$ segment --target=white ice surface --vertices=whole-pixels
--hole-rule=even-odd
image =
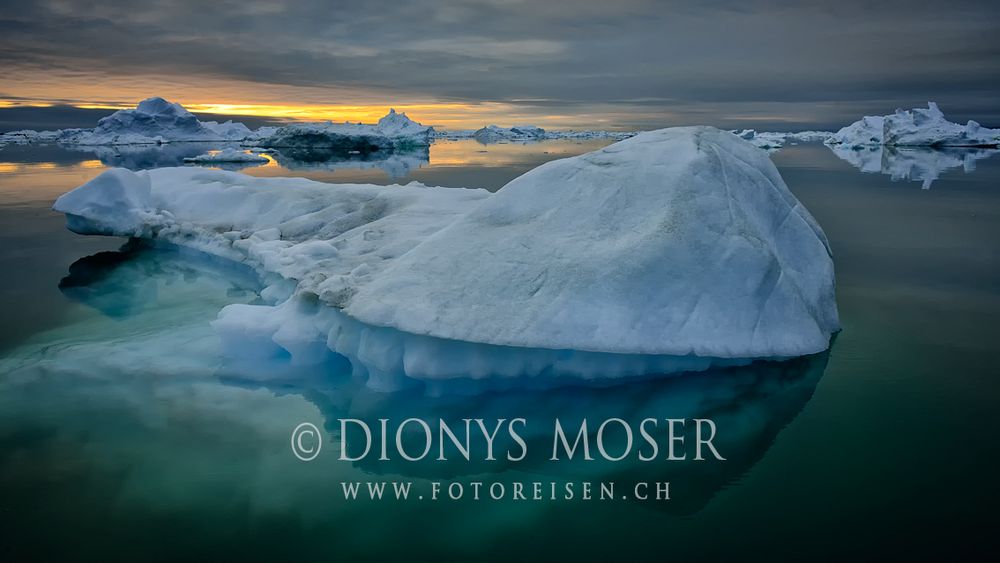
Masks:
[[[829,145],[842,145],[849,148],[872,146],[894,146],[898,147],[911,146],[934,147],[976,147],[997,146],[1000,142],[1000,129],[983,128],[973,120],[963,125],[949,122],[934,102],[928,102],[928,108],[917,108],[909,110],[897,109],[895,113],[887,116],[867,116],[841,129],[826,141]]]
[[[226,135],[233,134],[236,127],[232,124],[215,124],[207,126],[179,104],[169,102],[160,97],[152,97],[140,102],[135,109],[121,110],[101,119],[92,131],[81,133],[74,138],[66,141],[82,145],[109,145],[154,144],[166,142],[191,141],[217,141],[234,140]],[[225,130],[225,136],[219,130]],[[249,131],[244,125],[242,129]]]
[[[833,265],[822,229],[788,190],[767,155],[728,133],[711,128],[675,128],[646,133],[581,156],[549,162],[513,180],[488,200],[389,265],[386,270],[358,289],[344,312],[364,323],[447,339],[503,345],[635,354],[693,355],[728,358],[794,356],[824,350],[838,325],[833,290]]]
[[[754,359],[790,357],[824,350],[837,326],[832,263],[823,232],[786,187],[765,153],[729,134],[710,128],[677,128],[646,133],[589,154],[548,163],[516,179],[492,196],[486,191],[408,186],[332,185],[301,179],[252,178],[236,173],[186,168],[142,172],[110,171],[57,200],[54,208],[67,214],[69,227],[76,232],[134,236],[163,240],[246,263],[264,274],[273,287],[264,293],[275,305],[234,305],[224,309],[215,325],[231,352],[240,356],[273,348],[286,350],[298,361],[314,363],[332,350],[345,356],[378,387],[395,387],[403,376],[420,379],[564,376],[594,378],[646,375],[746,363]]]

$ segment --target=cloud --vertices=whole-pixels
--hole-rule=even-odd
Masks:
[[[117,77],[239,84],[251,96],[256,86],[294,99],[307,91],[311,102],[360,102],[363,98],[508,103],[538,115],[609,114],[639,125],[664,124],[706,117],[752,118],[764,114],[814,125],[839,122],[867,111],[882,113],[935,98],[954,115],[996,121],[995,99],[1000,88],[1000,36],[994,32],[1000,5],[994,1],[937,3],[844,1],[823,5],[761,1],[670,2],[633,0],[560,2],[439,0],[342,2],[303,0],[297,3],[234,0],[165,2],[37,0],[13,0],[0,18],[0,62],[5,68],[4,89],[16,97],[48,76],[72,84]]]

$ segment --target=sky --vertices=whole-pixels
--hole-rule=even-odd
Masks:
[[[937,101],[950,119],[1000,126],[1000,1],[840,0],[835,2],[587,0],[359,0],[343,1],[186,0],[174,1],[0,0],[0,126],[38,121],[76,126],[155,94],[180,103],[192,111],[273,120],[347,120],[372,122],[393,106],[420,122],[443,128],[476,128],[486,124],[534,124],[552,128],[642,129],[697,124],[764,130],[835,129],[860,117]]]

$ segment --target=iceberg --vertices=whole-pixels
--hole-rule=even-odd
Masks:
[[[88,130],[84,129],[75,128],[71,129],[66,129],[45,131],[27,130],[18,130],[0,134],[0,146],[7,144],[38,144],[62,142],[68,139],[72,139]]]
[[[0,134],[0,145],[13,143],[20,144],[57,142],[71,145],[96,146],[158,145],[165,143],[188,142],[220,142],[251,141],[275,134],[277,127],[262,127],[256,131],[250,130],[245,124],[229,120],[223,123],[212,121],[200,121],[182,106],[159,97],[151,97],[140,102],[135,109],[120,110],[100,120],[94,129],[66,129],[46,131],[23,130]]]
[[[231,147],[227,147],[220,151],[204,153],[200,155],[183,159],[185,163],[204,164],[232,163],[239,164],[261,164],[269,162],[269,159],[263,156]]]
[[[881,146],[883,138],[884,116],[867,116],[839,130],[824,142],[829,145],[841,145],[851,148],[874,146]]]
[[[546,134],[547,138],[558,139],[582,140],[595,139],[625,140],[639,133],[636,131],[617,131],[595,130],[565,130],[563,131],[548,131]]]
[[[228,119],[225,123],[220,123],[213,121],[200,122],[203,126],[214,133],[222,139],[229,141],[240,141],[251,137],[255,134],[246,125],[240,122],[235,122]]]
[[[732,130],[731,132],[754,145],[765,150],[770,153],[775,152],[784,147],[786,143],[795,141],[802,142],[811,142],[824,141],[834,134],[832,132],[811,130],[796,132],[761,132],[751,129],[745,129],[743,130]]]
[[[830,145],[841,145],[851,148],[876,146],[915,147],[995,147],[1000,145],[1000,129],[986,128],[971,120],[965,125],[953,123],[946,119],[936,103],[928,101],[928,107],[908,110],[897,109],[895,113],[887,116],[867,116],[856,122],[841,129],[825,142]]]
[[[574,130],[556,131],[548,131],[537,126],[523,125],[506,128],[495,125],[489,125],[474,131],[461,131],[443,132],[441,136],[448,139],[472,138],[484,144],[511,142],[520,142],[524,143],[558,139],[582,140],[593,139],[605,139],[622,140],[633,136],[637,132],[627,131]]]
[[[477,130],[445,130],[435,132],[435,138],[450,140],[475,139],[484,144],[511,142],[519,142],[526,143],[547,140],[565,139],[570,140],[580,140],[601,139],[622,140],[635,135],[636,131],[575,130],[545,130],[535,126],[517,126],[509,128],[503,128],[492,124]]]
[[[392,108],[389,113],[378,121],[376,125],[357,123],[299,123],[287,125],[279,128],[271,135],[255,141],[257,145],[273,148],[321,148],[364,153],[411,148],[430,145],[434,131],[432,127],[422,125],[411,120],[403,113],[398,113]]]
[[[266,281],[265,305],[236,304],[222,309],[214,325],[232,358],[284,353],[303,365],[325,361],[333,353],[347,358],[373,388],[393,389],[418,381],[490,380],[615,379],[748,364],[754,360],[783,359],[824,351],[838,326],[831,252],[821,228],[787,188],[766,154],[732,135],[706,126],[647,132],[588,154],[547,163],[517,178],[495,193],[466,189],[321,183],[303,179],[255,178],[231,172],[186,168],[159,169],[144,172],[110,171],[56,200],[72,231],[153,239],[199,250],[254,267]]]
[[[496,125],[488,125],[472,133],[473,138],[483,143],[495,143],[501,141],[519,140],[522,141],[541,140],[546,138],[546,134],[545,130],[539,127],[530,125],[516,126],[508,128],[503,128]]]
[[[757,147],[765,150],[769,152],[773,152],[783,148],[786,135],[782,133],[776,133],[758,132],[752,129],[745,129],[738,131],[732,131],[733,134]]]
[[[97,127],[89,132],[84,132],[69,141],[82,145],[112,145],[157,144],[182,141],[217,141],[234,140],[224,136],[212,126],[207,126],[179,104],[169,102],[159,97],[151,97],[140,102],[135,109],[121,110],[99,120]],[[232,131],[234,127],[228,127],[227,131]],[[216,129],[223,127],[215,124]]]

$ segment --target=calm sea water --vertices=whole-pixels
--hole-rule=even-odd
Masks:
[[[996,363],[1000,330],[1000,157],[980,158],[974,171],[947,170],[927,189],[877,173],[862,173],[820,145],[802,144],[772,155],[786,181],[824,227],[834,249],[842,330],[829,353],[790,362],[605,387],[510,391],[459,397],[374,393],[350,376],[349,365],[334,361],[321,372],[281,363],[240,365],[222,360],[210,322],[225,304],[258,301],[260,286],[251,271],[181,251],[128,246],[124,240],[73,236],[49,207],[54,198],[114,165],[139,169],[167,165],[204,151],[204,146],[82,152],[53,147],[0,148],[0,351],[0,556],[2,560],[171,560],[193,552],[204,558],[378,560],[434,556],[447,559],[818,559],[934,557],[950,560],[996,552],[999,384]],[[331,159],[321,155],[274,155],[267,165],[243,170],[252,175],[299,175],[326,181],[429,184],[492,189],[547,160],[593,150],[605,142],[488,145],[461,141],[437,143],[427,154],[387,162]],[[431,420],[525,416],[530,459],[520,462],[484,462],[479,448],[471,461],[337,460],[341,418],[401,420],[411,416]],[[645,418],[713,418],[724,462],[546,461],[554,418],[570,423],[619,417],[635,423]],[[458,500],[344,500],[341,481],[413,481],[414,494],[429,496],[430,483],[527,482],[555,483],[614,482],[623,489],[637,481],[670,481],[671,501],[603,500],[520,500]],[[312,422],[328,433],[322,455],[308,464],[290,453],[289,433],[299,422]]]

